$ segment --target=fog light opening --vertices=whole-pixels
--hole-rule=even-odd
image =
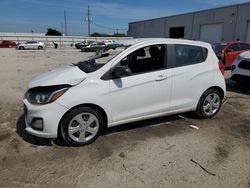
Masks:
[[[43,129],[43,119],[41,118],[34,118],[31,123],[31,127],[36,130],[42,131]]]

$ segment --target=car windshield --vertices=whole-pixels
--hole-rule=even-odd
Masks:
[[[221,51],[226,47],[227,43],[216,43],[212,45],[213,49],[215,52],[216,53],[220,52]]]
[[[97,55],[91,57],[90,56],[88,60],[78,62],[77,64],[73,64],[76,66],[81,70],[86,73],[91,73],[99,69],[112,59],[115,57],[125,49],[122,48],[120,49],[114,50],[106,52],[99,54],[97,52]]]

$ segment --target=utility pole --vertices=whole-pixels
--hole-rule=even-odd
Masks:
[[[64,15],[65,29],[65,36],[67,36],[67,23],[66,10],[64,8]]]
[[[63,36],[63,23],[61,21],[61,33]]]
[[[90,26],[92,19],[90,16],[90,9],[88,4],[88,11],[86,19],[85,17],[85,22],[87,22],[88,26],[88,36],[92,35],[90,33]]]

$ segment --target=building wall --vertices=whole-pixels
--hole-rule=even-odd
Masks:
[[[200,30],[202,25],[211,24],[222,24],[223,27],[222,32],[222,40],[234,40],[239,37],[242,40],[246,40],[247,34],[247,27],[250,20],[250,2],[242,4],[224,7],[202,11],[180,15],[161,18],[130,23],[129,26],[129,36],[136,38],[145,37],[169,37],[169,28],[174,27],[185,27],[184,38],[189,39],[200,40]]]

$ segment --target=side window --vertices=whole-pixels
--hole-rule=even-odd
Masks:
[[[165,60],[166,46],[164,45],[151,45],[153,46],[148,46],[137,50],[132,53],[126,57],[120,62],[120,66],[125,66],[129,68],[132,74],[136,74],[155,71],[166,68],[165,67]]]
[[[229,47],[228,48],[228,49],[232,49],[234,51],[240,51],[240,47],[239,44],[234,44]]]
[[[174,47],[174,49],[175,67],[179,67],[184,66],[196,64],[204,62],[206,60],[208,51],[207,50],[206,48],[196,46],[188,45],[176,44]]]
[[[243,50],[250,50],[250,45],[246,44],[240,44],[240,49]]]

